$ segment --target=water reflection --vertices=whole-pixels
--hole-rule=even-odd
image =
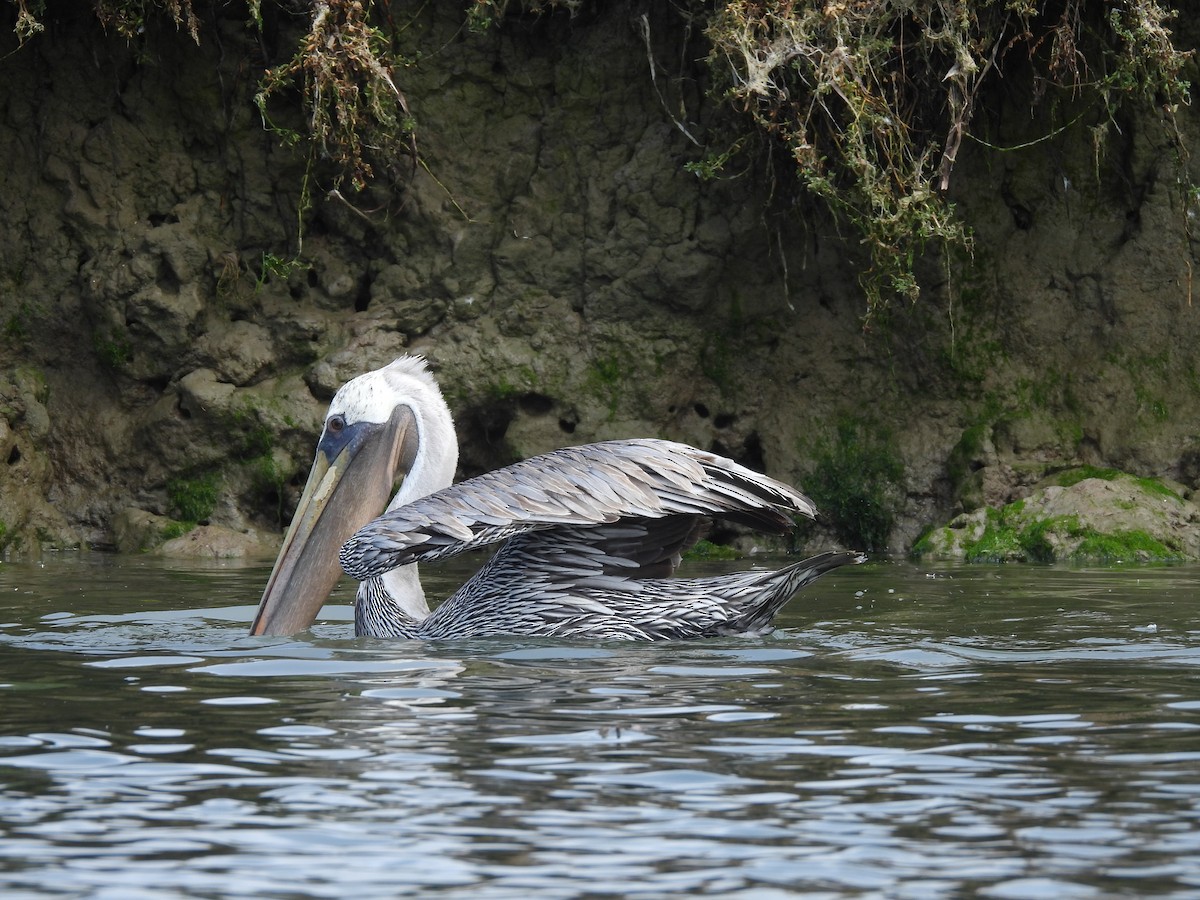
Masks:
[[[1200,725],[1195,568],[1080,570],[1023,567],[926,570],[886,562],[831,575],[798,597],[773,636],[647,646],[508,640],[430,644],[356,640],[344,605],[300,638],[253,639],[245,635],[267,567],[168,565],[147,560],[90,556],[0,569],[0,891],[6,896],[460,896],[880,895],[889,897],[1191,895],[1200,887]]]

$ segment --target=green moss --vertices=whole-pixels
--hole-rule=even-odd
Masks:
[[[133,354],[132,343],[127,334],[113,330],[95,332],[93,336],[93,345],[98,358],[107,368],[118,371],[131,361]]]
[[[250,461],[271,453],[276,445],[275,432],[268,426],[259,410],[249,404],[245,404],[226,413],[221,418],[221,423],[230,440],[232,456],[241,461]]]
[[[1139,404],[1140,409],[1148,410],[1152,418],[1158,422],[1164,422],[1170,419],[1170,413],[1164,400],[1156,394],[1151,393],[1148,389],[1135,385],[1134,394]]]
[[[1016,520],[1021,508],[1015,503],[1000,509],[988,508],[986,512],[985,528],[978,538],[964,547],[964,558],[969,562],[1000,562],[1023,558],[1024,554],[1020,532],[1016,524]]]
[[[176,538],[188,533],[196,527],[196,522],[172,521],[163,528],[161,535],[162,543]]]
[[[167,487],[168,498],[179,519],[185,522],[196,523],[205,521],[210,517],[215,507],[218,495],[218,485],[216,475],[209,473],[193,479],[177,478],[170,481]]]
[[[530,365],[518,365],[511,369],[498,372],[498,380],[485,386],[484,391],[489,401],[502,403],[514,401],[537,386],[538,382],[537,375]]]
[[[724,332],[707,333],[699,355],[699,364],[701,372],[724,392],[728,393],[733,387],[736,362],[728,337]]]
[[[1030,522],[1021,517],[1023,503],[1019,501],[999,510],[989,509],[984,530],[977,540],[964,547],[964,558],[969,562],[1031,561],[1048,563],[1065,560],[1166,560],[1177,558],[1178,554],[1143,530],[1127,530],[1105,533],[1083,526],[1077,516],[1055,516]],[[1056,547],[1072,546],[1072,550],[1064,555]]]
[[[285,493],[284,489],[287,481],[293,473],[278,464],[273,453],[266,453],[247,462],[251,477],[251,489],[261,498],[260,502],[273,505],[276,524],[282,526],[284,522],[283,502]]]
[[[38,402],[45,404],[49,398],[49,385],[44,372],[40,369],[29,365],[20,365],[13,372],[14,380],[20,390],[30,392]]]
[[[904,468],[890,431],[850,417],[845,417],[838,423],[834,435],[816,447],[814,468],[805,481],[805,489],[842,542],[850,546],[866,549],[885,549],[900,505]]]
[[[1118,470],[1110,468],[1102,468],[1086,465],[1057,474],[1053,479],[1054,483],[1063,487],[1068,487],[1085,480],[1093,478],[1108,481],[1114,480],[1124,474]]]
[[[988,529],[979,539],[971,544],[964,554],[964,559],[968,562],[1003,562],[1021,558],[1020,542],[1014,532]]]
[[[1171,353],[1148,354],[1129,350],[1108,352],[1105,357],[1106,362],[1127,374],[1132,382],[1133,393],[1138,405],[1137,414],[1139,419],[1147,417],[1157,423],[1166,422],[1172,417],[1166,398],[1177,395],[1180,382],[1181,370],[1186,370],[1185,361],[1172,359]]]
[[[1024,527],[1018,535],[1018,543],[1026,559],[1036,562],[1053,562],[1056,558],[1056,549],[1048,536],[1061,534],[1068,538],[1080,537],[1083,533],[1076,516],[1059,516],[1038,520]]]
[[[242,406],[226,413],[223,420],[226,432],[230,436],[231,456],[249,477],[249,485],[256,507],[272,512],[277,523],[282,524],[283,512],[284,486],[295,472],[288,466],[280,466],[276,452],[278,438],[275,429],[268,423],[277,420],[269,409],[245,401]],[[297,428],[295,420],[286,414],[281,417],[288,428]]]
[[[703,539],[686,552],[685,558],[691,560],[732,560],[741,558],[742,554],[732,546],[716,544]]]
[[[941,534],[945,537],[950,531],[949,527],[937,528],[933,526],[926,526],[918,536],[911,547],[909,552],[911,557],[919,557],[927,555],[934,552],[934,546],[933,539],[934,535]]]
[[[1129,530],[1105,534],[1094,532],[1088,532],[1076,552],[1075,557],[1104,560],[1128,560],[1132,559],[1165,560],[1178,558],[1179,554],[1145,532],[1140,530]]]
[[[984,443],[991,430],[990,424],[980,423],[964,430],[959,440],[948,456],[946,467],[954,495],[962,504],[965,509],[974,509],[983,504],[982,494],[978,477],[973,478],[974,473],[972,466],[982,455]]]
[[[33,317],[31,303],[27,300],[21,300],[16,309],[5,321],[3,329],[4,336],[18,343],[22,343],[30,337],[30,324]]]
[[[591,371],[594,378],[598,383],[613,386],[622,378],[623,368],[619,359],[614,355],[599,359],[594,363]]]
[[[607,405],[610,418],[615,416],[623,391],[624,384],[635,376],[634,367],[615,353],[593,360],[586,377],[586,383],[593,394]]]
[[[1183,499],[1179,494],[1156,479],[1149,477],[1136,476],[1111,468],[1102,468],[1086,465],[1059,472],[1053,478],[1053,483],[1063,487],[1069,487],[1087,479],[1098,479],[1106,481],[1113,481],[1123,478],[1127,478],[1135,482],[1143,491],[1152,495],[1182,503]]]

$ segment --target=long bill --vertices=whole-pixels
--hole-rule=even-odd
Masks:
[[[290,635],[308,628],[316,618],[342,574],[338,559],[339,548],[350,536],[382,512],[390,499],[401,464],[411,464],[416,449],[417,431],[410,409],[400,406],[387,423],[361,423],[346,426],[340,438],[323,437],[299,503],[261,599],[250,633],[257,635]]]

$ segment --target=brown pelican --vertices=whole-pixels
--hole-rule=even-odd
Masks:
[[[792,515],[815,517],[814,505],[797,490],[714,454],[660,439],[610,441],[553,451],[452,486],[459,451],[450,412],[423,358],[406,356],[344,384],[331,402],[308,481],[263,595],[252,629],[253,634],[291,634],[311,625],[344,569],[361,582],[354,602],[357,635],[434,639],[503,634],[648,640],[767,630],[778,609],[800,588],[834,567],[864,560],[857,552],[827,552],[783,568],[690,579],[668,578],[714,516],[779,534],[793,527]],[[418,576],[417,563],[504,541],[503,545],[464,586],[430,613]],[[397,477],[404,479],[388,503]]]

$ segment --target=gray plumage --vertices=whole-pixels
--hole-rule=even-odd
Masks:
[[[311,625],[338,580],[337,564],[361,582],[355,601],[356,632],[361,635],[437,639],[502,634],[604,639],[656,640],[766,630],[780,607],[800,588],[836,566],[863,561],[861,554],[831,551],[775,571],[751,571],[708,578],[675,579],[682,555],[698,541],[714,518],[777,534],[790,530],[796,517],[815,517],[813,503],[796,489],[717,455],[682,444],[651,439],[602,442],[554,451],[454,485],[458,448],[451,412],[423,359],[405,356],[343,384],[332,399],[309,476],[251,626],[251,634],[293,634]],[[498,550],[463,587],[430,613],[417,571],[418,563],[497,544]]]
[[[695,637],[766,630],[781,606],[799,589],[832,568],[864,560],[854,552],[827,552],[775,571],[757,570],[706,578],[671,578],[683,553],[700,538],[711,516],[778,533],[791,529],[794,515],[816,516],[810,499],[789,486],[716,455],[681,444],[650,439],[606,442],[554,451],[444,489],[384,513],[345,542],[339,557],[346,572],[363,581],[355,605],[356,633],[375,636],[439,639],[497,634],[642,640]],[[464,586],[424,619],[414,618],[393,602],[380,576],[396,567],[443,557],[505,540],[503,545]]]

